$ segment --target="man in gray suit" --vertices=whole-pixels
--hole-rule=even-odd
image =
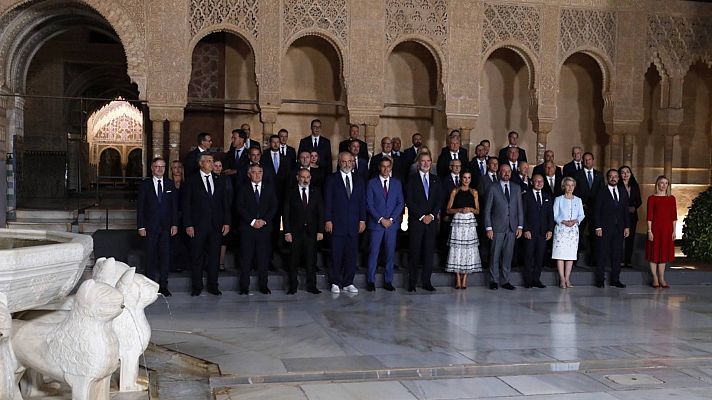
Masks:
[[[501,269],[501,288],[514,291],[515,287],[509,282],[511,266],[513,255],[515,240],[521,236],[524,219],[520,185],[510,182],[512,171],[510,165],[505,163],[499,166],[499,181],[495,183],[487,190],[484,212],[484,223],[487,237],[492,240],[490,255],[490,289],[497,290]]]

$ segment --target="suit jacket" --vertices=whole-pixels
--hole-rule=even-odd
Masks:
[[[297,160],[297,156],[296,149],[290,145],[286,145],[286,155],[291,161],[291,163],[296,164]],[[280,145],[280,153],[281,151],[281,143]]]
[[[186,180],[192,175],[198,172],[200,169],[198,162],[199,162],[200,154],[202,153],[198,147],[190,151],[186,156],[183,162],[184,168],[184,173]]]
[[[163,192],[162,201],[159,203],[157,194],[154,188],[153,178],[151,177],[142,181],[139,187],[137,202],[137,228],[145,228],[148,234],[163,230],[163,231],[170,230],[170,226],[179,226],[178,215],[178,193],[172,180],[163,178],[162,181]]]
[[[291,185],[286,191],[283,212],[283,229],[285,234],[290,233],[295,236],[308,235],[315,240],[317,233],[324,233],[324,204],[321,191],[316,187],[310,184],[308,191],[308,201],[306,209],[303,205],[301,197],[301,188],[297,185]]]
[[[183,226],[188,227],[194,227],[196,231],[207,230],[211,229],[220,231],[223,225],[229,225],[231,221],[231,199],[226,184],[227,180],[223,179],[219,179],[213,173],[213,195],[208,195],[202,179],[198,174],[195,179],[188,180],[184,183],[182,208],[183,212]]]
[[[368,160],[369,156],[367,143],[363,140],[357,139],[360,144],[360,148],[359,150],[358,157]],[[352,140],[351,139],[347,139],[339,143],[338,152],[345,152],[349,151],[349,145]]]
[[[440,156],[437,161],[437,167],[436,171],[438,176],[444,176],[449,173],[449,169],[450,161],[452,161],[452,156],[449,148],[444,146],[441,150]],[[467,165],[469,159],[468,156],[468,152],[466,148],[460,147],[458,151],[458,159],[461,160],[463,167]]]
[[[442,204],[442,198],[444,195],[442,192],[442,185],[440,182],[440,178],[430,172],[428,179],[429,181],[429,187],[428,196],[426,197],[422,180],[421,181],[419,171],[416,171],[408,180],[406,187],[405,198],[409,213],[409,223],[415,223],[424,215],[432,214],[437,219],[438,219]]]
[[[394,224],[390,229],[398,230],[405,203],[401,183],[398,179],[392,178],[388,179],[388,195],[385,194],[380,177],[375,177],[368,181],[366,196],[366,200],[368,216],[367,226],[369,230],[386,230],[378,221],[381,218],[391,218]]]
[[[594,205],[596,194],[603,185],[603,177],[601,172],[597,170],[593,169],[593,179],[592,186],[589,188],[585,169],[581,169],[575,174],[574,178],[576,181],[576,185],[574,194],[582,200],[584,206],[591,209]]]
[[[507,146],[499,150],[498,156],[498,160],[499,160],[501,164],[503,162],[507,162],[508,159],[507,155],[509,147],[510,146]],[[519,156],[517,160],[518,161],[527,161],[526,151],[522,148],[517,146],[519,150]]]
[[[446,176],[441,177],[440,181],[442,186],[442,202],[441,213],[443,217],[447,215],[447,206],[451,192],[456,187],[451,174],[447,174]]]
[[[278,195],[282,193],[284,186],[292,173],[292,161],[286,156],[279,154],[279,169],[275,172],[271,150],[266,150],[261,157],[260,163],[263,167],[263,173],[267,181],[273,182]]]
[[[523,230],[532,232],[532,234],[544,236],[548,232],[553,232],[555,223],[553,213],[553,197],[548,193],[543,188],[541,192],[542,202],[541,207],[536,200],[535,191],[531,190],[523,195],[524,221]]]
[[[593,218],[594,229],[602,228],[604,234],[612,232],[622,232],[626,228],[630,228],[630,218],[628,210],[629,202],[629,197],[626,190],[621,191],[619,187],[616,188],[619,199],[618,203],[615,201],[607,185],[605,185],[600,190],[595,199]]]
[[[548,177],[544,176],[544,186],[543,190],[550,194],[555,198],[563,194],[563,190],[561,188],[561,183],[563,179],[563,176],[558,174],[554,176],[554,187],[551,187],[548,180]]]
[[[379,176],[379,167],[380,161],[384,158],[383,153],[379,153],[374,155],[371,159],[369,163],[369,171],[368,175],[369,179]],[[393,156],[392,171],[392,175],[398,179],[402,181],[402,168],[400,158]]]
[[[502,187],[500,183],[496,183],[491,186],[487,192],[484,210],[484,222],[485,228],[491,228],[496,233],[500,233],[515,232],[518,226],[524,226],[524,220],[522,198],[519,185],[509,181],[510,202],[507,201]]]
[[[274,227],[274,218],[277,212],[278,205],[274,187],[268,183],[263,181],[261,186],[260,199],[258,204],[254,194],[254,186],[251,184],[246,184],[241,187],[237,195],[236,210],[238,217],[238,222],[240,230],[247,230],[254,229],[249,224],[256,219],[261,219],[266,221],[266,225],[259,230],[266,232],[271,232]]]
[[[545,170],[543,162],[542,164],[537,165],[534,167],[532,175],[536,174],[540,174],[545,177]],[[562,169],[557,164],[556,167],[555,165],[556,169],[555,175],[560,176],[562,175]]]
[[[575,163],[572,159],[570,162],[565,164],[562,171],[563,176],[566,176],[575,177],[576,171]],[[582,167],[583,169],[583,165],[582,163]]]
[[[312,186],[319,188],[323,198],[323,190],[325,181],[324,170],[321,168],[309,168],[311,176],[310,188]],[[295,170],[290,181],[290,185],[296,185],[298,182],[296,178],[296,173],[302,168],[300,167]]]
[[[524,180],[520,175],[519,173],[512,173],[510,181],[511,181],[519,185],[522,194],[526,193],[531,187],[531,180],[528,176],[526,182]]]
[[[258,141],[248,138],[245,143],[246,143],[246,147],[247,149],[252,148],[256,148],[261,149],[261,145]]]
[[[359,175],[364,182],[367,182],[369,178],[369,165],[368,158],[363,158],[359,156],[358,163],[358,168],[354,170],[355,175]],[[356,164],[354,164],[354,168],[356,168]]]
[[[366,194],[365,183],[358,175],[352,174],[353,180],[351,197],[347,196],[345,184],[341,176],[341,172],[338,171],[327,176],[325,185],[324,204],[324,220],[333,222],[333,230],[332,234],[335,236],[347,236],[354,237],[358,236],[359,222],[361,221],[366,222]]]
[[[406,167],[407,168],[408,167],[415,162],[417,154],[415,148],[412,146],[401,152],[401,158],[403,163]]]
[[[479,160],[474,156],[467,166],[467,170],[472,173],[473,183],[470,185],[473,187],[479,187],[479,182],[482,176],[479,166]],[[484,165],[484,169],[486,175],[487,172],[487,158],[485,158]]]
[[[326,173],[330,173],[333,171],[332,162],[332,158],[330,141],[322,135],[319,136],[318,143],[318,148],[314,149],[313,142],[313,137],[310,135],[301,139],[298,149],[298,153],[305,151],[315,151],[318,153],[319,157],[318,165],[325,170]]]
[[[489,174],[488,172],[485,176],[481,177],[480,177],[477,188],[480,195],[481,201],[485,200],[487,192],[493,183],[499,182],[499,178],[494,182],[490,179]]]

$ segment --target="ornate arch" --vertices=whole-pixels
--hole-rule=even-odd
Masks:
[[[341,44],[341,42],[329,32],[323,29],[315,28],[299,31],[284,41],[281,58],[283,60],[291,46],[299,39],[309,36],[314,36],[325,40],[333,47],[337,55],[339,63],[339,70],[344,90],[348,95],[348,86],[347,88],[349,72],[348,71],[347,53]]]
[[[255,43],[252,33],[236,25],[229,23],[220,23],[205,27],[195,34],[191,39],[188,46],[186,54],[187,59],[191,60],[195,48],[200,41],[211,34],[218,32],[224,32],[234,35],[246,43],[250,49],[253,57],[255,78],[256,83],[259,89],[260,84],[259,80],[261,67],[261,58],[258,52],[259,47]],[[192,72],[192,62],[188,62],[189,67],[186,74],[185,89],[187,94]]]
[[[445,98],[446,84],[447,80],[446,77],[447,73],[446,68],[444,68],[446,58],[444,53],[442,47],[431,38],[427,36],[418,34],[406,34],[398,37],[398,39],[389,45],[385,53],[384,63],[388,63],[388,59],[395,48],[399,45],[406,42],[415,42],[425,47],[435,60],[437,73],[439,81],[439,88],[442,92],[443,99]]]
[[[607,102],[611,99],[606,100],[607,97],[610,97],[611,89],[611,83],[614,77],[613,74],[614,69],[613,66],[613,62],[599,49],[588,46],[581,46],[568,52],[563,55],[557,69],[557,82],[558,80],[561,69],[566,60],[576,53],[582,53],[591,57],[598,65],[602,75],[602,92],[604,97],[604,101]]]
[[[525,46],[515,41],[504,41],[489,48],[482,56],[482,60],[487,60],[496,50],[504,48],[512,51],[520,57],[524,62],[527,68],[529,83],[529,89],[533,91],[536,87],[536,81],[537,73],[536,66],[538,65],[536,56]],[[484,70],[484,62],[481,63],[480,76]]]

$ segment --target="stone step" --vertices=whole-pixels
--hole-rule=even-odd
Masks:
[[[108,209],[108,217],[110,222],[116,220],[136,220],[136,209]],[[107,217],[107,213],[106,209],[96,208],[92,208],[84,210],[84,221],[105,221]]]
[[[16,217],[18,221],[27,220],[66,220],[71,221],[76,218],[76,210],[51,210],[29,209],[16,209]]]
[[[24,219],[20,221],[8,221],[7,224],[9,229],[21,229],[42,230],[60,232],[72,232],[72,221],[70,220],[63,221],[59,220],[54,221],[42,219]]]
[[[86,221],[79,223],[79,228],[78,232],[81,233],[90,235],[99,230],[106,229],[106,225],[105,221]],[[114,220],[110,219],[108,225],[110,230],[136,230],[136,223],[135,218],[131,220]]]

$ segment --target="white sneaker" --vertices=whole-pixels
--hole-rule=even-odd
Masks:
[[[338,286],[334,284],[332,284],[331,288],[331,292],[336,294],[340,293],[340,290]]]
[[[349,285],[345,287],[344,286],[344,291],[346,291],[352,293],[358,293],[358,289],[352,284],[353,285]]]

